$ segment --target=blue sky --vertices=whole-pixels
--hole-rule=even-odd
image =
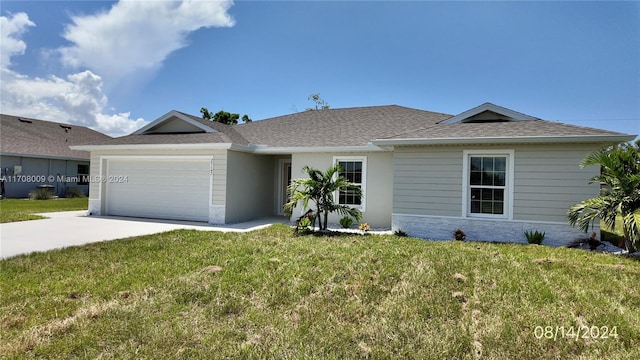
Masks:
[[[63,1],[50,2],[0,1],[2,80],[1,90],[2,112],[90,126],[113,135],[124,135],[173,109],[199,115],[200,107],[246,114],[257,120],[304,110],[312,105],[306,96],[318,92],[333,108],[392,104],[456,114],[488,101],[538,118],[635,134],[640,134],[640,2],[273,2],[269,1],[193,2],[140,1],[133,4],[97,1]]]

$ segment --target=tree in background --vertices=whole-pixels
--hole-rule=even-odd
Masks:
[[[640,247],[640,139],[635,144],[627,143],[616,146],[612,146],[595,152],[587,156],[580,165],[581,168],[598,164],[601,168],[600,174],[591,179],[590,183],[596,182],[602,184],[602,188],[600,196],[583,201],[570,207],[568,214],[569,223],[573,226],[577,226],[587,233],[590,224],[598,217],[606,226],[614,232],[617,218],[622,219],[623,236],[624,246],[629,252],[633,252]]]
[[[299,202],[303,202],[303,208],[307,209],[310,201],[313,201],[316,207],[316,214],[320,230],[327,230],[328,218],[329,213],[336,212],[341,215],[353,217],[356,221],[361,221],[362,213],[358,209],[336,203],[334,197],[334,193],[338,191],[347,191],[355,193],[358,196],[362,196],[362,190],[359,186],[347,181],[344,177],[340,176],[341,168],[337,163],[324,172],[307,166],[302,169],[309,177],[294,179],[288,187],[289,201],[284,207],[285,214],[291,216],[293,210]]]
[[[315,93],[308,96],[308,100],[312,100],[315,104],[315,108],[306,108],[307,111],[312,110],[325,110],[330,108],[330,105],[327,103],[321,98],[319,93]]]
[[[214,114],[210,112],[206,107],[202,107],[200,110],[203,119],[222,123],[230,125],[237,124],[240,117],[240,115],[236,113],[231,113],[221,110]],[[242,116],[242,121],[246,123],[253,121],[246,114]]]

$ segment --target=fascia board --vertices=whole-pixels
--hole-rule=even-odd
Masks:
[[[378,152],[389,151],[389,149],[384,149],[378,146],[371,144],[364,146],[349,146],[327,147],[272,147],[261,145],[241,145],[229,143],[202,143],[200,144],[130,144],[108,145],[83,145],[69,146],[74,150],[92,151],[107,150],[145,150],[168,149],[224,149],[259,154],[280,154],[303,153],[326,153],[349,152],[370,152],[374,151]]]

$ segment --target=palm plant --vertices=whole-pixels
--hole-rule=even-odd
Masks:
[[[569,223],[573,226],[577,226],[586,232],[590,224],[597,218],[601,219],[610,230],[615,230],[617,216],[622,219],[625,248],[631,252],[640,247],[640,140],[633,144],[626,143],[597,151],[587,156],[580,165],[582,168],[593,165],[601,165],[601,173],[589,181],[603,184],[600,196],[583,201],[570,207],[568,214]]]
[[[341,168],[337,163],[324,172],[307,166],[302,169],[309,177],[294,179],[288,187],[289,201],[284,207],[285,214],[290,215],[299,202],[302,202],[303,208],[307,209],[312,201],[316,208],[316,214],[320,230],[327,230],[328,218],[329,213],[336,212],[341,215],[351,217],[360,222],[362,215],[360,211],[347,205],[338,204],[334,198],[334,193],[338,191],[347,191],[355,193],[358,196],[362,196],[362,191],[360,187],[347,181],[344,177],[340,176]]]

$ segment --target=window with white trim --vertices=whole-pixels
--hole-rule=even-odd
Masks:
[[[510,218],[510,203],[511,193],[510,184],[512,180],[513,173],[511,167],[512,152],[504,153],[498,153],[490,152],[484,153],[483,152],[465,152],[465,169],[466,173],[465,194],[466,198],[464,202],[466,210],[466,216],[475,217],[487,217]]]
[[[334,157],[334,163],[340,165],[341,169],[340,176],[344,177],[345,179],[361,188],[363,196],[359,196],[353,191],[342,189],[337,192],[336,197],[337,203],[341,205],[349,205],[364,210],[364,199],[366,179],[366,157]]]

